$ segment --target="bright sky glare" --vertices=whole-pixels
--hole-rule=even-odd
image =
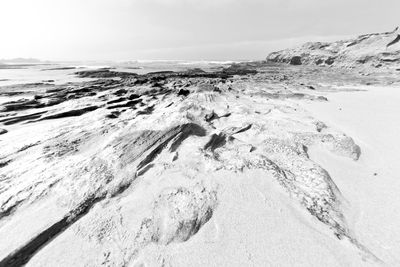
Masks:
[[[0,0],[0,58],[29,57],[51,60],[119,60],[152,59],[217,60],[262,59],[271,51],[278,50],[308,41],[325,40],[333,40],[344,36],[391,30],[400,23],[398,14],[400,7],[400,0]]]

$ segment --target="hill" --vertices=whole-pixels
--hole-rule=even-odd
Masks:
[[[352,39],[333,42],[309,42],[299,47],[274,52],[268,55],[267,61],[271,62],[284,63],[295,65],[310,65],[333,66],[352,68],[364,66],[379,68],[394,68],[399,66],[400,60],[400,36],[398,26],[394,31],[381,33],[364,34]]]

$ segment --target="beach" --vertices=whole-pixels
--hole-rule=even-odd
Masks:
[[[106,68],[77,69],[70,75],[75,81],[64,84],[45,82],[8,85],[1,88],[2,98],[10,100],[2,103],[1,128],[7,131],[0,136],[1,150],[0,238],[9,241],[0,245],[1,264],[15,266],[26,262],[28,266],[44,266],[99,265],[103,264],[140,266],[235,265],[291,265],[374,266],[384,264],[397,265],[399,237],[396,233],[399,184],[396,167],[398,119],[399,82],[394,74],[363,75],[355,71],[342,71],[325,68],[287,66],[262,62],[244,62],[231,65],[221,64],[205,71],[187,64],[183,70],[149,72],[139,74]]]

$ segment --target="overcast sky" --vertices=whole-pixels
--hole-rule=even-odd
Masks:
[[[159,59],[213,60],[262,59],[271,51],[291,46],[310,40],[331,40],[350,35],[391,30],[400,23],[400,0],[0,0],[0,58],[29,57],[52,60],[114,60]]]

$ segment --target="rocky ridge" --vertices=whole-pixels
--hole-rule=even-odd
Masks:
[[[394,31],[381,33],[365,34],[352,39],[344,40],[333,42],[311,42],[295,48],[282,50],[269,54],[267,58],[268,62],[285,63],[295,65],[308,65],[329,66],[350,68],[365,67],[372,67],[376,69],[382,68],[399,69],[400,57],[400,34],[397,26]]]

